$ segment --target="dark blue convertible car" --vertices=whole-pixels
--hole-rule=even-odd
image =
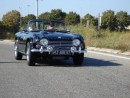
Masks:
[[[62,57],[66,59],[72,58],[75,65],[80,65],[83,63],[84,57],[84,55],[85,51],[86,53],[84,40],[82,36],[78,34],[70,33],[70,31],[68,31],[64,23],[65,22],[53,20],[30,20],[28,23],[27,29],[22,31],[15,34],[15,43],[14,48],[15,52],[14,52],[16,61],[17,60],[21,60],[24,54],[27,58],[27,63],[29,66],[33,66],[37,63],[37,59],[39,58],[43,58],[43,62],[46,59],[52,59],[56,57]]]

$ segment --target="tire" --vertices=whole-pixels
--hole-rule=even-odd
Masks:
[[[82,65],[84,58],[84,53],[78,54],[77,52],[75,55],[74,53],[73,59],[73,63],[76,65]]]
[[[22,53],[19,52],[18,42],[16,40],[14,47],[14,56],[16,60],[22,60],[22,55],[23,57]]]
[[[28,66],[35,66],[35,58],[36,58],[34,54],[34,53],[31,52],[31,47],[29,41],[27,44],[27,49],[26,53],[27,57],[27,62]]]

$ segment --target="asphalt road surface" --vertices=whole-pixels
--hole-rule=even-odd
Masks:
[[[130,98],[130,58],[126,57],[119,56],[106,54],[95,52],[90,51],[86,54],[85,55],[85,60],[82,66],[77,66],[79,67],[73,66],[72,60],[66,61],[54,61],[53,63],[49,64],[42,64],[35,66],[31,66],[31,67],[26,64],[26,60],[25,56],[24,59],[20,61],[16,61],[14,58],[13,47],[13,43],[8,42],[0,41],[0,98]]]

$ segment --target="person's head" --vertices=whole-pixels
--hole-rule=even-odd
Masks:
[[[53,30],[54,29],[54,25],[51,23],[47,25],[47,30]]]

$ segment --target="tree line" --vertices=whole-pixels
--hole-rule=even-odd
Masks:
[[[38,16],[38,19],[45,19],[58,20],[62,20],[68,25],[76,25],[80,23],[84,26],[89,26],[87,25],[94,27],[98,25],[98,17],[92,16],[92,15],[88,13],[82,18],[81,19],[80,15],[75,12],[71,11],[68,13],[64,12],[60,9],[54,9],[50,11],[52,12],[47,12],[43,13]],[[124,31],[129,24],[130,26],[130,15],[125,11],[120,11],[116,13],[115,12],[111,10],[107,10],[102,13],[101,22],[101,28],[104,29],[109,29],[111,31],[116,31],[114,30],[120,31]],[[36,16],[32,14],[30,14],[22,18],[20,12],[16,10],[13,10],[8,12],[2,17],[2,21],[0,21],[0,30],[7,30],[5,31],[16,33],[20,28],[21,27],[26,27],[27,23],[30,19],[36,19]]]

